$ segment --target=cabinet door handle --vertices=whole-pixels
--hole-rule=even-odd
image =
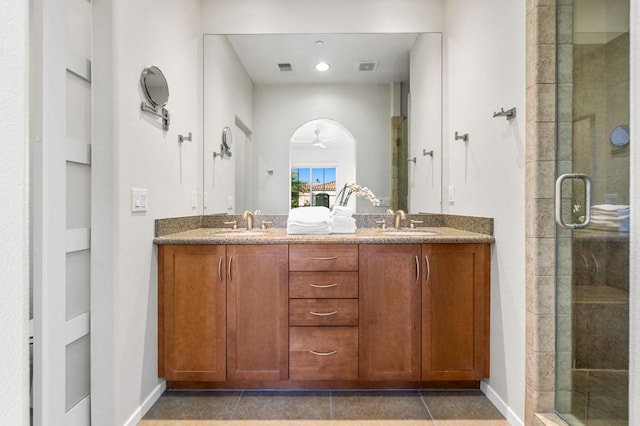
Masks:
[[[430,278],[430,262],[428,256],[429,255],[425,255],[426,264],[427,268],[427,274],[426,281],[424,282],[428,283]]]
[[[222,271],[221,273],[222,266],[222,262],[223,258],[224,257],[220,256],[218,266],[218,277],[220,282],[221,282],[223,281],[222,276]]]
[[[420,272],[420,268],[419,263],[420,263],[419,258],[416,254],[415,258],[416,266],[416,283],[419,283]]]
[[[337,258],[337,256],[334,256],[330,257],[310,257],[311,260],[336,260]]]
[[[232,263],[233,257],[231,256],[229,257],[228,270],[228,278],[231,283],[232,280]]]
[[[330,316],[338,314],[338,311],[335,311],[335,310],[331,312],[318,312],[310,311],[309,314],[317,316]]]
[[[334,284],[321,285],[317,284],[309,284],[310,287],[319,288],[328,288],[335,287],[339,284],[336,283],[332,283]]]
[[[328,352],[319,352],[311,350],[308,352],[310,353],[317,356],[328,356],[332,355],[337,354],[338,351],[336,350]]]

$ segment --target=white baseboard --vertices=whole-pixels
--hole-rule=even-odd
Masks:
[[[496,407],[505,418],[511,426],[524,426],[523,422],[511,409],[506,403],[493,389],[486,381],[481,381],[481,390],[487,397]]]
[[[166,388],[166,383],[163,379],[158,384],[142,403],[134,412],[126,422],[125,422],[123,426],[135,426],[141,421],[144,416],[150,409],[153,405],[160,397]]]

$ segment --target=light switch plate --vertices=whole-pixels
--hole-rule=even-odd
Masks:
[[[147,190],[139,188],[131,188],[131,212],[147,212],[148,203]]]

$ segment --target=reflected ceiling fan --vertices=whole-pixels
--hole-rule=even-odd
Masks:
[[[292,140],[292,142],[297,143],[311,143],[311,145],[315,147],[319,147],[325,149],[327,148],[324,142],[326,142],[331,139],[322,141],[319,136],[320,132],[321,132],[320,128],[316,128],[314,131],[315,137],[314,139],[310,141],[306,140]]]

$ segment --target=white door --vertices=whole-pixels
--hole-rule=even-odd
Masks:
[[[90,244],[91,216],[91,115],[92,100],[91,79],[91,3],[86,0],[36,0],[31,5],[31,110],[32,164],[31,168],[34,349],[33,425],[86,425],[90,424]]]

